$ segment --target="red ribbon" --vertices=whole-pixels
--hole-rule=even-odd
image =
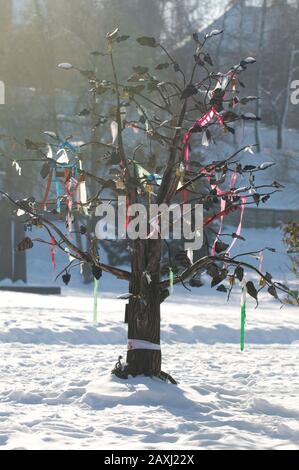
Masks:
[[[189,166],[190,146],[190,140],[192,133],[207,126],[215,116],[220,126],[224,124],[224,116],[220,115],[215,106],[212,106],[212,108],[194,123],[192,127],[183,135],[183,142],[182,159],[186,166],[187,170]],[[204,227],[208,226],[215,220],[220,218],[221,220],[220,228],[212,249],[212,255],[216,253],[216,244],[222,232],[224,217],[233,212],[234,212],[240,208],[235,206],[227,208],[227,204],[223,197],[224,196],[232,196],[232,190],[235,186],[237,179],[237,172],[235,171],[231,177],[230,186],[230,191],[223,193],[217,185],[211,187],[217,190],[217,195],[222,197],[221,204],[221,212],[212,217],[211,217],[204,222]],[[237,74],[231,69],[226,75],[219,79],[218,83],[224,92],[230,81],[236,80]],[[241,209],[241,218],[237,234],[238,236],[241,231],[245,207],[244,199]],[[205,168],[201,173],[207,173],[208,179],[211,180],[212,173],[209,174]],[[187,202],[187,192],[185,189],[184,194],[184,201]],[[232,91],[236,92],[236,83],[233,83]],[[214,95],[219,86],[217,86],[213,94]],[[231,247],[233,247],[236,239],[233,242]],[[226,98],[224,94],[222,99]]]
[[[196,120],[192,127],[184,134],[183,141],[183,159],[187,164],[189,161],[190,143],[190,138],[192,133],[196,132],[196,130],[200,128],[201,129],[205,127],[211,122],[214,117],[216,117],[220,125],[223,125],[224,119],[218,112],[215,107],[214,105],[209,111],[200,118]]]
[[[226,216],[230,214],[239,210],[240,206],[232,206],[230,207],[229,207],[217,214],[209,218],[204,221],[204,227],[207,227],[216,220],[219,219],[221,219],[222,216]]]
[[[212,120],[216,116],[217,119],[220,125],[223,125],[223,119],[217,111],[214,105],[209,111],[200,118],[196,120],[192,127],[184,134],[183,139],[183,143],[182,160],[186,165],[186,169],[189,169],[190,145],[190,139],[192,134],[199,128],[201,129],[207,126]],[[187,192],[185,189],[184,194],[184,202],[187,203]]]
[[[72,218],[73,198],[73,193],[71,190],[71,171],[69,170],[65,170],[65,182],[67,194],[67,205],[68,211],[67,220],[69,233],[73,232],[72,231]]]
[[[51,245],[50,252],[52,263],[54,270],[55,272],[56,270],[56,264],[55,255],[56,251],[55,248],[57,244],[57,243],[54,237],[52,237],[51,240]]]
[[[127,232],[130,220],[129,214],[130,200],[129,196],[127,196],[126,201],[126,230]]]

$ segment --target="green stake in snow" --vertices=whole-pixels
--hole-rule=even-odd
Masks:
[[[241,351],[243,352],[245,349],[245,336],[246,316],[246,305],[247,291],[246,282],[244,281],[242,286],[241,305]]]
[[[94,304],[93,319],[94,323],[98,323],[98,298],[99,282],[95,277],[94,279]]]
[[[174,290],[174,274],[172,268],[169,268],[169,276],[170,290],[170,294],[173,294]]]

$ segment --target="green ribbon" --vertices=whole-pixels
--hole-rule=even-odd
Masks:
[[[98,296],[99,286],[99,282],[95,277],[94,280],[94,302],[93,319],[94,323],[98,323]]]
[[[246,317],[246,298],[247,290],[245,285],[242,289],[241,311],[241,342],[240,340],[241,346],[241,351],[243,352],[245,349],[245,337]]]
[[[57,172],[57,168],[55,168],[55,183],[56,187],[57,203],[57,212],[60,213],[61,213],[61,198],[60,189],[59,178]]]
[[[170,294],[173,294],[174,290],[174,274],[172,268],[169,268],[169,276],[170,290]]]

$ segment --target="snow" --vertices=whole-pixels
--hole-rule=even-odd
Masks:
[[[233,295],[230,304],[226,303],[225,295],[210,289],[205,277],[205,287],[189,293],[180,286],[162,308],[162,335],[163,369],[180,381],[177,387],[147,377],[122,381],[111,376],[111,371],[120,354],[125,357],[127,336],[124,320],[125,301],[117,299],[117,295],[128,291],[128,285],[105,274],[100,284],[99,325],[92,324],[92,286],[83,286],[78,268],[72,272],[71,285],[65,289],[61,280],[55,280],[49,249],[36,244],[28,254],[29,284],[39,286],[62,286],[62,297],[44,297],[35,295],[0,292],[0,449],[257,449],[299,449],[299,326],[298,309],[289,307],[282,310],[279,304],[262,295],[259,309],[255,309],[255,302],[249,301],[245,353],[240,353],[240,292]],[[264,151],[259,155],[243,154],[242,161],[249,164],[275,160],[278,165],[259,177],[259,182],[289,180],[288,191],[274,195],[267,207],[298,209],[298,175],[297,152],[298,132],[286,130],[287,150],[279,153],[272,149],[276,131],[265,126],[262,130]],[[265,252],[263,270],[271,272],[279,281],[298,285],[290,276],[289,265],[280,229],[246,229],[241,232],[247,241],[238,241],[231,254],[235,256],[239,252],[258,251],[265,247],[276,248],[276,253]],[[254,142],[252,127],[246,126],[245,132],[241,129],[238,134],[238,147]],[[206,150],[199,148],[208,162],[215,157],[219,144]],[[225,138],[218,153],[230,155],[235,149]],[[69,261],[57,251],[57,272],[61,271]],[[259,261],[249,256],[248,260],[258,268]],[[31,238],[42,236],[35,228]],[[226,227],[225,232],[229,234],[236,230]],[[2,281],[0,285],[11,285],[9,281]],[[107,262],[104,252],[102,261]]]
[[[205,289],[202,297],[184,299],[181,295],[175,297],[163,307],[162,336],[164,368],[181,382],[178,387],[148,378],[139,378],[122,381],[111,376],[110,371],[119,354],[125,354],[126,335],[123,320],[123,301],[107,298],[101,301],[100,325],[92,325],[88,299],[82,295],[75,298],[67,296],[49,298],[48,305],[40,296],[6,293],[1,294],[0,323],[1,382],[0,391],[0,448],[5,449],[178,449],[208,448],[215,449],[251,449],[256,448],[299,449],[299,377],[297,365],[299,357],[299,333],[298,312],[292,309],[281,312],[277,305],[264,300],[262,309],[256,311],[252,304],[248,313],[247,349],[244,355],[239,352],[239,310],[237,297],[227,306],[220,295],[215,300]]]
[[[299,326],[298,309],[289,307],[283,309],[266,295],[261,296],[260,309],[255,309],[255,301],[249,301],[245,353],[240,353],[240,292],[234,293],[230,303],[226,303],[225,295],[210,289],[206,278],[206,285],[190,294],[181,287],[175,288],[175,293],[162,307],[162,335],[163,369],[180,381],[177,387],[149,378],[139,378],[122,381],[112,376],[111,371],[119,356],[126,353],[126,327],[123,322],[126,301],[117,299],[117,292],[126,292],[127,286],[112,283],[111,277],[105,275],[101,288],[99,304],[99,325],[92,322],[92,288],[79,288],[76,278],[69,288],[65,288],[61,297],[44,297],[36,295],[1,292],[0,321],[0,449],[150,449],[299,449]],[[265,255],[265,269],[270,269],[281,281],[291,280],[279,230],[270,229],[257,231],[245,230],[246,248],[256,249],[269,244],[277,248],[277,254]],[[42,275],[48,275],[46,268]]]

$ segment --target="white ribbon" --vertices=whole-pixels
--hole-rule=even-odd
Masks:
[[[128,340],[128,351],[137,350],[137,349],[142,350],[157,350],[157,351],[161,350],[161,346],[157,344],[146,341],[133,339],[134,340],[129,339],[131,340]]]
[[[88,209],[86,205],[88,200],[87,197],[87,193],[86,182],[84,181],[82,181],[79,186],[80,188],[80,201],[77,201],[82,204],[83,210],[83,212],[86,214],[84,215],[88,215]],[[82,172],[83,170],[83,164],[81,160],[79,160],[79,167]]]

